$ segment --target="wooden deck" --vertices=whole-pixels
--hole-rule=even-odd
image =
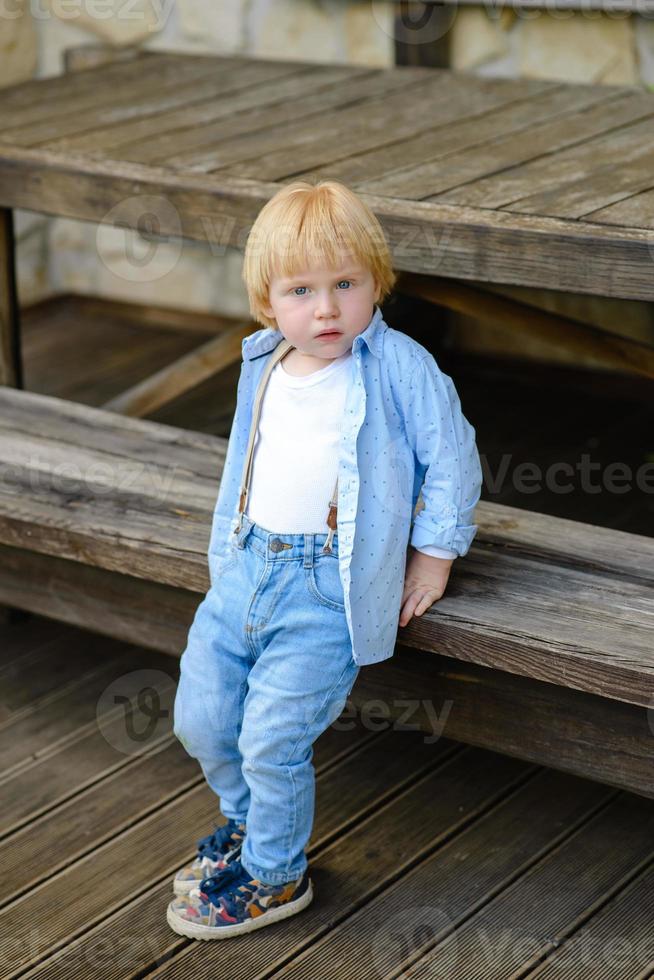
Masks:
[[[411,67],[384,69],[245,58],[142,52],[138,58],[10,87],[0,92],[0,205],[144,229],[154,212],[154,232],[200,240],[214,247],[243,245],[244,235],[262,204],[287,180],[304,175],[339,177],[365,196],[386,227],[397,269],[455,278],[508,283],[647,300],[654,298],[654,190],[652,136],[654,95],[640,87],[584,85],[541,80],[484,78],[446,70]]]
[[[266,977],[376,980],[381,977],[571,980],[639,980],[652,976],[651,910],[654,899],[654,801],[458,742],[381,725],[348,711],[315,743],[316,817],[308,856],[317,897],[304,913],[246,938],[205,945],[175,935],[164,920],[174,870],[192,856],[195,841],[218,821],[217,803],[197,765],[171,734],[171,709],[178,673],[177,660],[34,616],[0,627],[2,813],[0,940],[3,978],[69,978],[205,977],[247,980]],[[128,730],[128,708],[112,699],[117,692],[135,700],[132,732],[143,732],[155,717],[151,735],[140,741]],[[160,697],[156,713],[140,711],[138,697],[144,686],[153,686]]]

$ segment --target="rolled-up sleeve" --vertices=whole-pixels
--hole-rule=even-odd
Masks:
[[[421,487],[409,541],[417,550],[442,549],[462,557],[469,550],[479,526],[473,523],[475,507],[480,498],[482,486],[482,470],[473,427],[462,413],[461,404],[452,379],[441,371],[430,353],[420,360],[410,384],[410,397],[405,420],[406,431],[414,453],[416,471]]]

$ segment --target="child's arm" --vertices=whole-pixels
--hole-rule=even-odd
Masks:
[[[460,401],[452,379],[441,371],[430,353],[421,360],[412,380],[410,397],[405,416],[406,432],[416,458],[416,472],[422,481],[421,491],[422,507],[416,514],[410,537],[411,548],[407,563],[400,621],[402,627],[415,615],[420,615],[444,593],[454,558],[467,553],[478,528],[472,521],[475,507],[481,495],[482,481],[481,463],[475,440],[475,430],[462,413]]]

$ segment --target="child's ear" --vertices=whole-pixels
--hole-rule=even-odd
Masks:
[[[269,303],[262,306],[262,310],[266,317],[271,319],[275,319],[274,311],[271,305]]]

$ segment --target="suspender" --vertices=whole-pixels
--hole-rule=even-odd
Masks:
[[[241,483],[238,509],[239,521],[234,533],[241,531],[243,515],[245,511],[250,482],[255,438],[258,426],[264,392],[273,368],[294,347],[288,340],[283,339],[274,350],[263,371],[254,401],[252,418]],[[337,477],[329,507],[326,523],[329,529],[323,552],[331,552],[333,537],[337,527],[338,477]]]

